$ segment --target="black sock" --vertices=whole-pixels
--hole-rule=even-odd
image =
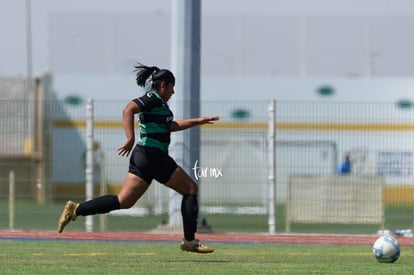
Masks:
[[[105,196],[98,197],[89,201],[81,203],[79,206],[76,211],[76,215],[85,216],[89,215],[102,214],[107,213],[113,210],[120,209],[120,204],[117,196],[115,195],[103,195]]]
[[[184,236],[186,240],[191,241],[195,239],[195,233],[197,229],[198,210],[198,206],[197,195],[183,195],[181,207],[181,211],[183,219]]]

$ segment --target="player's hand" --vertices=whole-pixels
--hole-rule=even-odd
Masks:
[[[127,141],[124,145],[117,149],[118,153],[118,155],[123,156],[128,156],[132,149],[134,145],[135,141],[134,139],[130,139],[132,140],[127,140]]]
[[[199,123],[200,125],[205,124],[212,124],[216,121],[220,119],[220,117],[218,116],[211,116],[207,117],[204,117],[200,118],[200,122]]]

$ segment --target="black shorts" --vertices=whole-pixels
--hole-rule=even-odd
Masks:
[[[174,160],[165,152],[154,147],[147,147],[136,145],[134,149],[130,158],[129,170],[128,172],[140,177],[144,180],[149,184],[151,183],[153,179],[154,179],[163,184],[167,182],[170,178],[172,174],[178,166]]]

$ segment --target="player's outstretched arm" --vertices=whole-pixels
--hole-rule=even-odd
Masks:
[[[211,116],[207,117],[193,118],[188,119],[180,120],[173,121],[170,128],[171,131],[179,131],[187,129],[198,125],[209,124],[213,124],[214,122],[219,120],[221,118],[218,116]]]

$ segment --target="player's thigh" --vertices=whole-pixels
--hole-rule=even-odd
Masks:
[[[123,208],[129,208],[133,206],[136,202],[145,192],[148,189],[149,185],[146,181],[139,177],[131,173],[128,173],[125,179],[121,189],[118,195],[118,198],[120,203],[120,207]]]
[[[171,176],[169,180],[164,185],[176,191],[181,194],[185,195],[190,194],[197,194],[198,190],[197,186],[191,178],[182,168],[178,166],[174,171]]]

